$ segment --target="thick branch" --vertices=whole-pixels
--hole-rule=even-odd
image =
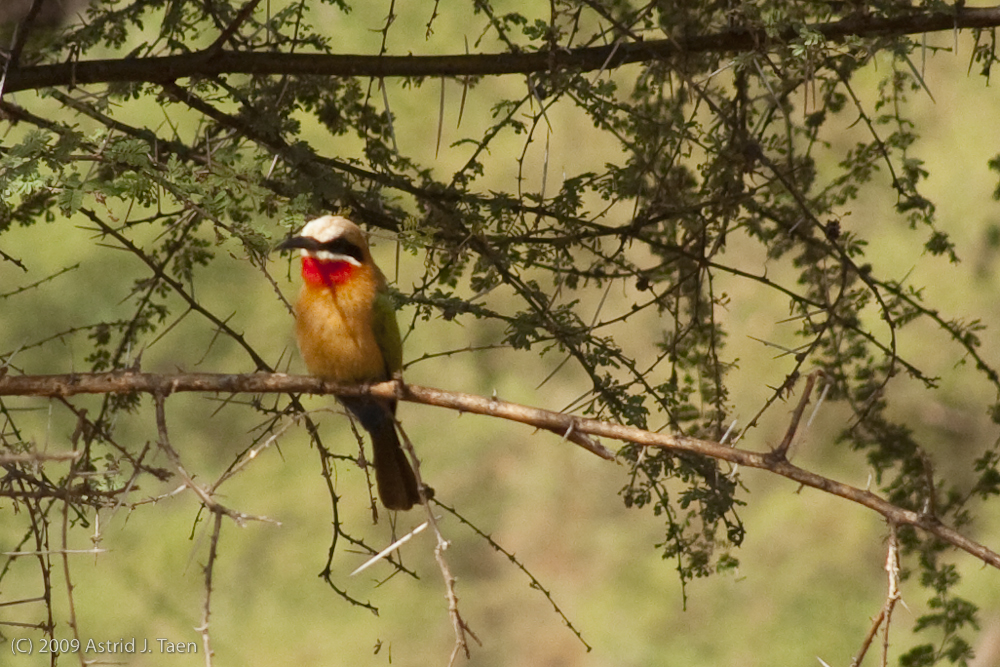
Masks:
[[[146,82],[161,83],[189,77],[208,77],[231,74],[394,78],[399,77],[459,77],[531,73],[565,68],[580,71],[607,70],[631,63],[669,59],[681,54],[750,51],[770,44],[790,42],[799,37],[800,29],[788,29],[776,40],[762,31],[738,27],[717,33],[683,38],[617,43],[605,46],[512,53],[417,56],[385,56],[220,51],[212,48],[193,53],[161,57],[97,60],[11,68],[4,84],[4,92],[51,87],[117,82]],[[928,12],[888,17],[849,17],[839,21],[814,24],[805,28],[831,41],[840,41],[852,36],[865,37],[912,34],[958,29],[994,27],[1000,25],[1000,6],[984,8],[955,7],[954,13]]]
[[[782,457],[730,447],[719,443],[684,436],[650,432],[637,428],[512,403],[492,398],[388,381],[370,386],[344,386],[312,377],[265,373],[241,375],[199,373],[170,375],[125,372],[119,373],[0,377],[0,396],[38,396],[61,397],[84,394],[145,392],[160,396],[183,391],[236,393],[302,393],[350,396],[369,395],[419,403],[508,419],[559,433],[580,433],[611,438],[640,445],[697,454],[749,467],[764,469],[802,484],[836,495],[874,510],[896,525],[916,526],[1000,569],[1000,555],[943,524],[935,517],[899,507],[870,492],[822,476],[795,466]],[[600,456],[611,457],[610,453],[598,444]]]

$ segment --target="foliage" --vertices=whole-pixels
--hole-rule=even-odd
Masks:
[[[915,61],[923,57],[921,36],[864,31],[867,21],[957,11],[944,2],[731,2],[564,0],[534,6],[477,0],[460,9],[423,5],[427,42],[452,54],[465,50],[553,53],[667,38],[682,44],[680,55],[594,70],[570,65],[505,77],[502,85],[474,72],[440,82],[462,93],[462,136],[444,149],[458,164],[436,162],[442,120],[424,108],[420,124],[390,105],[433,81],[413,78],[384,95],[386,81],[307,75],[211,75],[178,82],[149,78],[7,95],[0,104],[5,133],[0,149],[0,261],[19,271],[31,262],[2,250],[3,236],[20,227],[51,243],[68,219],[88,227],[97,243],[122,249],[145,266],[122,305],[97,308],[97,320],[65,322],[1,357],[9,372],[32,372],[16,362],[23,349],[52,347],[67,337],[86,338],[86,370],[127,370],[185,316],[242,351],[244,371],[279,367],[199,297],[216,263],[233,254],[268,284],[267,250],[312,215],[341,210],[368,227],[396,232],[407,251],[422,258],[425,274],[397,297],[420,321],[495,322],[501,332],[489,345],[567,362],[582,378],[573,408],[594,417],[716,441],[745,442],[760,419],[796,391],[799,376],[822,368],[828,405],[845,412],[838,444],[863,455],[882,494],[897,506],[963,527],[1000,492],[998,446],[977,444],[968,469],[952,475],[936,471],[930,446],[893,409],[894,391],[908,378],[931,392],[942,382],[924,361],[903,356],[900,339],[936,331],[998,397],[1000,379],[986,352],[982,321],[957,319],[951,304],[927,303],[919,285],[892,277],[850,216],[867,190],[891,189],[897,222],[908,226],[926,262],[960,260],[923,187],[929,173],[915,149],[921,127],[907,115],[907,100],[929,92]],[[235,0],[94,0],[81,19],[27,41],[13,69],[103,58],[136,59],[226,50],[249,54],[350,52],[324,26],[353,16],[346,2],[273,2],[245,14]],[[663,521],[660,549],[684,581],[735,568],[745,531],[737,508],[748,502],[737,472],[711,459],[627,446],[619,453],[630,474],[621,496],[627,506],[650,510]],[[81,526],[143,476],[166,476],[115,435],[120,416],[142,409],[137,396],[108,397],[90,414],[78,412],[80,457],[62,480],[7,466],[5,513],[22,510],[44,522],[61,497]],[[931,598],[915,630],[936,637],[906,653],[900,664],[964,663],[971,653],[965,631],[975,626],[975,606],[955,593],[960,577],[937,539],[912,529],[901,531],[904,556]],[[730,316],[735,295],[759,300],[795,327],[796,341],[756,388],[762,412],[734,430],[731,380],[741,369],[728,344],[741,325]],[[559,169],[539,152],[575,113],[590,140],[612,147]],[[754,49],[684,51],[685,39],[750,32],[761,37]],[[264,442],[299,405],[293,396],[277,402],[251,401],[264,420],[256,442]],[[421,49],[421,41],[394,28],[391,3],[377,49],[403,55]],[[3,453],[32,450],[17,413],[4,404]],[[840,20],[859,26],[844,41],[828,40],[814,26]],[[973,58],[987,77],[996,55],[979,34]],[[401,136],[402,127],[423,131],[423,144]],[[490,109],[471,119],[465,97]],[[80,473],[108,470],[118,476],[81,478]],[[50,539],[31,528],[24,543]],[[625,305],[606,302],[610,293],[624,294]]]

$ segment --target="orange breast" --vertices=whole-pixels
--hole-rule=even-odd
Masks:
[[[382,354],[373,332],[373,307],[377,286],[374,275],[362,275],[346,283],[332,287],[304,284],[296,307],[297,339],[301,354],[310,374],[344,383],[374,381],[388,379]]]

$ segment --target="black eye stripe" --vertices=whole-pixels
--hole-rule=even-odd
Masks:
[[[361,248],[355,244],[343,238],[336,238],[331,240],[317,245],[316,249],[347,256],[355,259],[359,262],[363,262],[364,256]]]

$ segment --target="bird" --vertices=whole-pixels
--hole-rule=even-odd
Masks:
[[[296,338],[301,355],[310,375],[345,384],[374,383],[390,379],[402,369],[402,343],[394,309],[384,275],[373,261],[364,232],[352,221],[339,215],[326,215],[307,222],[298,235],[286,239],[276,246],[279,250],[300,249],[302,285],[295,308]],[[401,447],[395,424],[396,401],[379,400],[369,397],[339,397],[340,402],[371,436],[377,490],[383,505],[389,510],[408,510],[422,501],[414,472]]]

